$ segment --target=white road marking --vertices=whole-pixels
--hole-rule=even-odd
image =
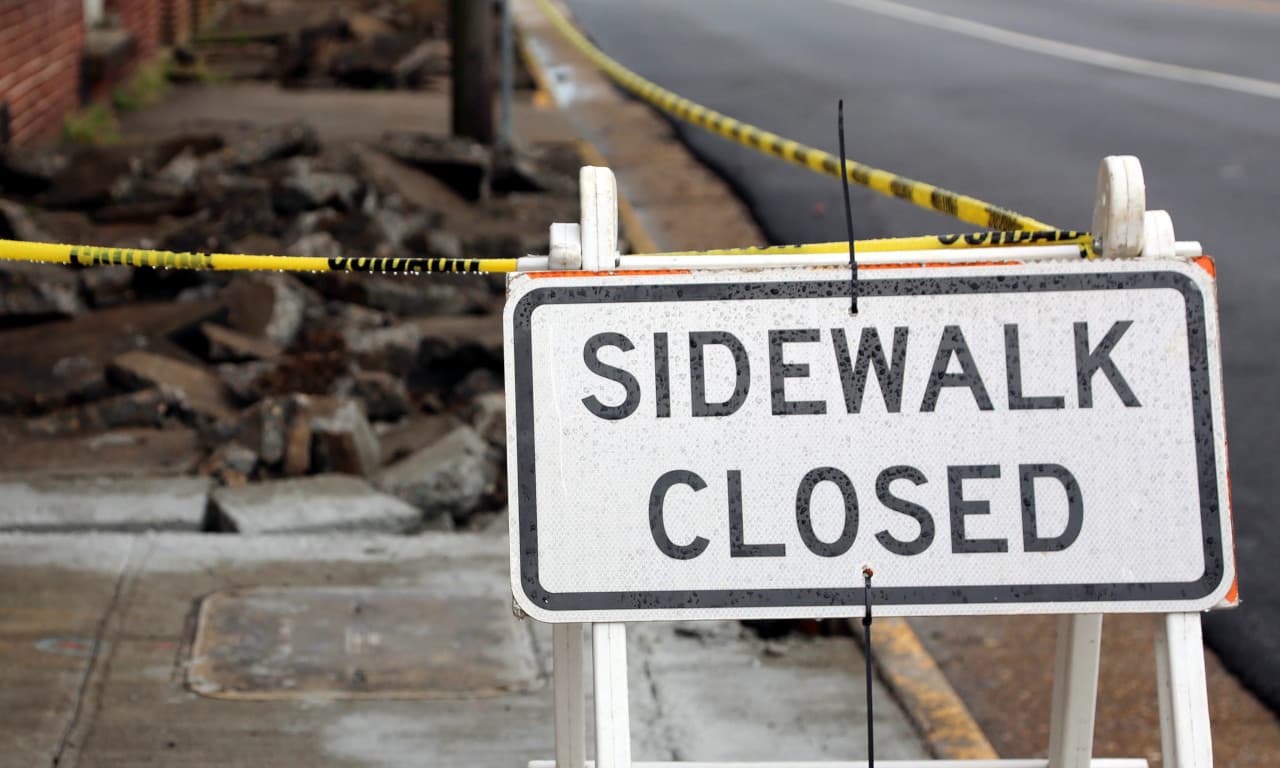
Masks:
[[[1271,81],[1138,58],[1022,33],[999,27],[917,8],[889,0],[829,0],[835,3],[1021,50],[1108,69],[1173,81],[1206,86],[1280,101],[1280,83]]]

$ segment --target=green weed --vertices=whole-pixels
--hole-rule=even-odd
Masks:
[[[88,106],[64,118],[63,125],[63,135],[65,140],[70,143],[101,146],[118,143],[121,139],[120,127],[114,111],[107,104],[97,103]]]

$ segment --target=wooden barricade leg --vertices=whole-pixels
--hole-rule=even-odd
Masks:
[[[1211,768],[1213,760],[1200,614],[1196,613],[1174,613],[1155,616],[1155,650],[1164,768]]]
[[[595,768],[630,768],[631,760],[625,623],[598,623],[592,625],[593,643],[595,726]]]
[[[583,625],[577,623],[553,625],[553,684],[555,739],[555,764],[557,768],[584,768],[586,750],[583,633]]]
[[[1059,616],[1058,622],[1049,750],[1049,768],[1088,768],[1091,764],[1099,665],[1102,614],[1079,614]]]

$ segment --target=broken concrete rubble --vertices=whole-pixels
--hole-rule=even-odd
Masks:
[[[283,348],[288,348],[297,336],[302,327],[304,309],[308,301],[305,288],[290,275],[279,273],[237,275],[222,293],[229,309],[229,322],[234,329],[248,335],[266,339]]]
[[[506,418],[506,399],[504,394],[498,391],[484,393],[478,396],[472,401],[471,423],[481,437],[485,438],[489,443],[497,448],[505,450],[507,443]]]
[[[158,387],[173,394],[177,406],[198,415],[221,421],[229,421],[235,417],[235,410],[225,386],[222,381],[202,367],[142,350],[133,350],[117,357],[111,362],[110,371],[125,382],[125,386],[142,385]]]
[[[296,256],[326,258],[340,258],[343,254],[342,245],[328,232],[320,231],[304,235],[293,241],[288,247],[289,253]]]
[[[349,329],[344,335],[346,348],[359,365],[368,369],[385,371],[397,376],[404,376],[411,370],[417,358],[417,351],[422,335],[418,325],[413,323],[405,323],[389,327],[370,330],[362,328]]]
[[[312,440],[313,436],[311,419],[306,414],[300,414],[288,424],[285,436],[285,445],[281,473],[286,477],[296,477],[306,475],[312,463]]]
[[[21,205],[4,199],[0,199],[0,239],[14,239],[26,241],[48,241],[50,238]]]
[[[502,280],[466,275],[293,274],[134,269],[120,266],[73,270],[31,265],[0,266],[0,439],[22,447],[0,461],[0,470],[55,476],[193,474],[224,487],[245,487],[328,472],[395,480],[398,491],[422,503],[436,528],[472,524],[503,507],[496,389],[500,384]],[[327,143],[305,122],[273,123],[270,115],[257,124],[210,121],[152,138],[130,137],[118,146],[40,149],[20,156],[0,150],[0,237],[180,251],[337,256],[472,258],[509,255],[544,238],[552,211],[577,209],[576,191],[526,192],[553,186],[511,182],[504,154],[497,185],[488,148],[403,132],[388,140],[411,162],[399,162],[366,144]],[[442,24],[421,21],[434,3],[382,4],[367,17],[295,3],[303,22],[271,19],[282,4],[271,0],[261,20],[274,48],[308,36],[316,67],[303,81],[379,78],[425,86],[448,67]],[[423,467],[426,479],[397,476],[411,466]],[[541,152],[518,152],[531,169]],[[181,67],[197,61],[185,53],[174,60]]]
[[[255,3],[252,11],[246,9],[249,0],[243,0],[220,20],[219,34],[201,42],[196,51],[212,66],[239,78],[276,79],[288,87],[383,89],[395,88],[434,89],[444,88],[449,71],[449,48],[444,36],[446,27],[445,4],[431,0],[400,1],[354,8],[315,3]],[[529,90],[534,84],[522,61],[517,61],[516,87]]]
[[[422,415],[415,414],[395,424],[378,424],[374,426],[379,436],[384,463],[388,464],[393,463],[406,456],[434,444],[454,429],[463,423],[455,417],[447,414]]]
[[[0,479],[0,531],[53,532],[115,531],[119,532],[160,531],[201,531],[205,522],[209,483],[206,478],[114,478],[99,477],[86,479],[48,478],[18,478]]]
[[[395,375],[408,376],[410,385],[425,388],[439,387],[446,390],[476,367],[487,367],[496,371],[502,371],[502,333],[500,316],[495,315],[433,316],[374,330],[352,329],[343,334],[346,346],[358,363],[366,368],[387,371]]]
[[[103,148],[80,147],[70,152],[64,165],[52,177],[48,186],[37,198],[42,207],[58,209],[87,209],[110,205],[128,189],[143,163],[141,152],[136,148],[121,145]]]
[[[84,402],[111,394],[113,390],[106,377],[106,367],[111,360],[129,350],[145,348],[153,351],[171,349],[172,338],[223,311],[222,303],[215,301],[180,303],[135,304],[84,314],[70,320],[21,328],[0,332],[0,407],[11,410],[52,409],[74,401]]]
[[[208,344],[208,360],[216,361],[272,360],[280,356],[283,352],[278,345],[268,339],[242,334],[220,325],[206,322],[200,325],[200,330]]]
[[[401,275],[375,275],[328,273],[318,281],[318,286],[326,295],[398,315],[409,316],[471,314],[483,309],[482,300],[488,298],[487,288],[480,280],[471,280],[468,285],[433,279],[428,282]]]
[[[418,527],[422,518],[418,510],[397,498],[379,492],[359,478],[340,475],[319,475],[305,478],[269,482],[235,488],[217,488],[211,496],[220,529],[248,534],[336,531],[370,533],[406,533]]]
[[[381,465],[381,453],[378,440],[369,424],[362,407],[353,401],[345,401],[330,414],[313,417],[310,421],[310,429],[312,436],[312,463],[319,472],[327,472],[366,476],[372,475]]]
[[[363,185],[357,178],[348,174],[313,170],[311,162],[306,158],[296,158],[291,165],[291,175],[282,182],[281,188],[292,195],[294,199],[288,206],[297,206],[296,211],[317,209],[328,206],[343,210],[355,209],[357,200],[362,197]],[[279,211],[281,207],[277,201],[276,207]]]
[[[19,473],[25,476],[71,476],[84,477],[130,475],[183,475],[194,470],[202,454],[196,431],[184,428],[159,429],[119,429],[109,432],[65,437],[26,439],[21,442],[21,450],[0,451],[0,473]]]
[[[393,421],[409,414],[413,408],[408,391],[402,380],[382,371],[367,371],[356,369],[351,372],[349,378],[340,383],[334,394],[341,396],[350,396],[362,404],[369,419],[374,420]]]
[[[265,393],[262,381],[278,368],[278,363],[271,361],[249,361],[241,363],[226,363],[216,366],[216,372],[236,400],[241,404],[247,404],[258,401]]]
[[[86,309],[81,293],[80,282],[74,273],[60,271],[52,275],[48,274],[49,268],[43,265],[15,262],[0,262],[0,317],[12,322],[27,322],[70,317],[83,313]]]
[[[221,483],[228,486],[243,485],[253,473],[258,463],[258,456],[256,452],[240,443],[234,441],[218,446],[213,452],[201,465],[199,469],[200,473],[218,478]]]
[[[263,129],[234,145],[231,154],[231,162],[234,167],[242,169],[250,168],[271,161],[301,155],[315,155],[319,150],[319,139],[313,127],[306,123],[296,122]]]
[[[424,518],[427,522],[448,520],[455,524],[462,524],[479,508],[498,476],[498,466],[488,445],[470,426],[460,426],[434,444],[408,456],[383,470],[377,477],[378,486],[414,505],[423,512]]]
[[[171,159],[156,175],[156,180],[171,186],[180,193],[191,193],[195,191],[197,179],[202,167],[201,161],[194,151],[189,147],[183,149],[180,153]]]
[[[421,42],[396,62],[391,71],[393,80],[397,87],[412,88],[419,88],[429,83],[431,78],[448,75],[450,71],[450,47],[447,40],[439,39],[428,39]]]
[[[177,401],[176,393],[160,388],[148,388],[53,412],[45,416],[26,420],[25,425],[28,434],[48,436],[63,436],[86,432],[102,432],[125,427],[161,427],[166,423]]]
[[[311,445],[311,422],[313,418],[331,415],[339,406],[339,402],[331,398],[302,395],[289,395],[265,398],[242,414],[238,440],[258,453],[263,464],[269,467],[285,464],[285,474],[292,476],[303,474],[310,468]]]
[[[0,189],[10,194],[26,196],[38,195],[50,186],[54,178],[65,169],[69,159],[65,153],[43,148],[6,146],[0,148]]]
[[[420,169],[439,179],[464,198],[475,201],[487,195],[492,167],[492,156],[490,150],[482,144],[465,138],[432,136],[418,133],[388,132],[383,138],[380,149],[397,159]]]

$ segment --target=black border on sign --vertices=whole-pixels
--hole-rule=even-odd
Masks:
[[[1188,276],[1174,271],[1042,274],[947,277],[875,278],[860,282],[862,298],[951,294],[991,294],[1075,291],[1173,289],[1184,298],[1200,499],[1205,572],[1190,582],[996,585],[960,587],[877,587],[871,595],[877,605],[993,604],[1190,601],[1207,597],[1219,586],[1225,572],[1219,500],[1204,301],[1199,289]],[[848,281],[808,281],[631,285],[551,286],[529,290],[513,310],[515,408],[517,473],[518,535],[521,586],[529,601],[547,611],[576,611],[836,607],[862,608],[864,588],[777,589],[729,589],[676,591],[550,592],[542,587],[538,574],[536,458],[533,415],[531,322],[537,307],[559,305],[699,301],[766,300],[789,301],[847,296]]]

